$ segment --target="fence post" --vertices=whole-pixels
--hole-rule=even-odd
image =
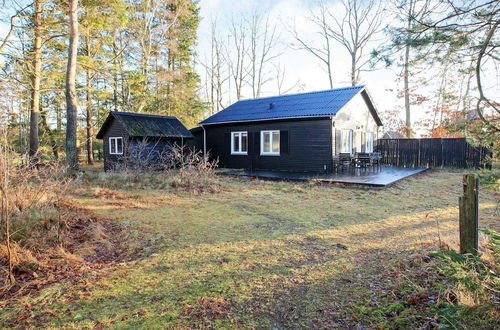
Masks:
[[[460,242],[460,253],[465,254],[469,253],[475,255],[477,254],[478,246],[478,190],[479,180],[473,173],[468,175],[464,175],[463,180],[463,196],[459,197],[459,220]]]

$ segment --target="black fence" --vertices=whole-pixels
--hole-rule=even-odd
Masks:
[[[440,167],[471,168],[488,167],[487,159],[490,154],[487,148],[483,147],[476,147],[469,144],[465,138],[425,138],[421,139],[381,139],[377,141],[376,150],[381,153],[382,160],[382,164],[406,167]]]

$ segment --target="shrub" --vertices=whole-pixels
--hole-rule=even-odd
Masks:
[[[217,167],[217,161],[209,161],[199,152],[183,147],[175,147],[169,155],[168,170],[171,177],[171,186],[176,189],[182,189],[186,191],[200,193],[206,192],[213,193],[219,192],[221,189],[221,185],[219,180],[217,180],[215,170]]]
[[[444,295],[445,299],[438,312],[450,325],[455,326],[466,321],[470,315],[476,315],[483,320],[467,320],[471,322],[488,322],[498,318],[499,315],[494,306],[500,299],[498,289],[500,286],[500,278],[498,277],[500,256],[500,235],[494,231],[490,230],[483,230],[489,237],[489,241],[486,245],[484,253],[478,256],[468,255],[462,255],[452,250],[436,253],[436,255],[441,262],[436,265],[439,272],[453,283],[445,290]],[[477,311],[471,314],[472,309]]]
[[[101,184],[113,188],[167,189],[180,190],[191,193],[215,193],[222,190],[222,185],[216,174],[217,161],[206,160],[202,153],[187,147],[174,144],[166,150],[150,152],[146,144],[141,142],[136,144],[112,171],[86,175],[86,180],[95,184]]]
[[[500,168],[495,168],[491,169],[480,169],[475,172],[478,176],[480,180],[481,184],[492,189],[496,191],[500,191]]]
[[[7,160],[14,159],[8,155],[4,154],[0,163],[0,173],[3,179],[2,186],[3,201],[2,206],[2,227],[0,231],[0,263],[12,261],[14,268],[19,268],[24,261],[33,259],[32,252],[35,256],[39,252],[46,252],[49,248],[61,246],[69,217],[69,210],[64,199],[71,180],[66,174],[66,168],[59,163],[41,164],[37,167],[28,165],[14,165]]]

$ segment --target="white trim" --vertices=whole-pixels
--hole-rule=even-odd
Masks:
[[[248,155],[248,132],[246,131],[233,131],[235,132],[231,132],[231,144],[230,142],[231,148],[231,155]],[[234,137],[238,136],[239,148],[238,152],[234,150]],[[246,135],[247,139],[245,140],[247,141],[246,146],[247,151],[242,151],[243,147],[242,141],[243,139],[243,135]]]
[[[123,151],[124,147],[123,142],[123,138],[121,137],[110,137],[108,138],[109,150],[109,154],[112,155],[123,155]],[[112,152],[112,145],[111,141],[114,140],[115,142],[115,144],[116,152]],[[121,141],[121,152],[118,152],[118,141]]]
[[[260,132],[260,155],[267,156],[280,156],[280,130],[264,130]],[[264,134],[266,133],[270,133],[270,142],[269,140],[271,151],[265,151],[264,148]],[[278,151],[276,152],[272,151],[273,135],[275,135],[277,132],[279,144],[278,145]]]
[[[340,144],[339,153],[352,153],[353,149],[353,130],[347,129],[341,129],[340,132],[340,137],[341,137],[340,141],[341,143]],[[347,133],[347,150],[344,149],[344,144],[346,140],[344,134],[345,133]]]
[[[366,142],[365,151],[370,153],[374,151],[374,133],[372,132],[366,132],[366,138],[367,136]],[[368,148],[369,147],[371,148]]]

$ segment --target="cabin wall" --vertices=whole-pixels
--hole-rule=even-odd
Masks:
[[[126,160],[129,166],[133,168],[139,168],[162,169],[166,165],[175,165],[168,162],[175,162],[178,160],[170,158],[170,153],[173,147],[185,145],[189,148],[188,141],[193,139],[171,138],[131,138],[126,142],[127,150],[127,158]]]
[[[211,158],[219,160],[219,166],[231,168],[244,168],[266,170],[317,172],[332,171],[332,123],[330,118],[323,119],[281,120],[226,124],[205,125],[207,142],[207,150]],[[280,156],[270,156],[260,155],[260,134],[261,130],[280,130],[282,138]],[[248,155],[231,155],[231,132],[248,131]]]
[[[199,128],[201,129],[195,129],[191,130],[191,132],[193,135],[193,139],[191,139],[189,143],[191,147],[192,147],[198,152],[203,152],[204,140],[204,134],[203,129]]]
[[[104,170],[110,170],[120,161],[121,155],[111,155],[109,152],[109,137],[122,137],[124,144],[124,155],[127,151],[127,143],[129,136],[127,132],[121,124],[117,120],[113,118],[106,131],[103,136],[103,144],[104,166]]]
[[[361,94],[358,94],[343,108],[335,116],[332,121],[333,133],[332,151],[334,155],[338,155],[340,151],[341,139],[340,130],[352,130],[353,134],[353,140],[352,144],[353,148],[352,153],[359,152],[364,152],[364,144],[366,141],[366,133],[370,132],[374,134],[374,141],[378,140],[378,126]]]
[[[126,161],[130,167],[149,167],[153,170],[156,166],[165,161],[165,156],[175,144],[180,145],[184,144],[188,145],[192,138],[187,139],[175,138],[138,138],[130,137],[119,121],[113,118],[107,129],[103,136],[104,171],[113,170],[118,164],[122,164]],[[111,155],[109,152],[109,137],[123,137],[123,155]]]

